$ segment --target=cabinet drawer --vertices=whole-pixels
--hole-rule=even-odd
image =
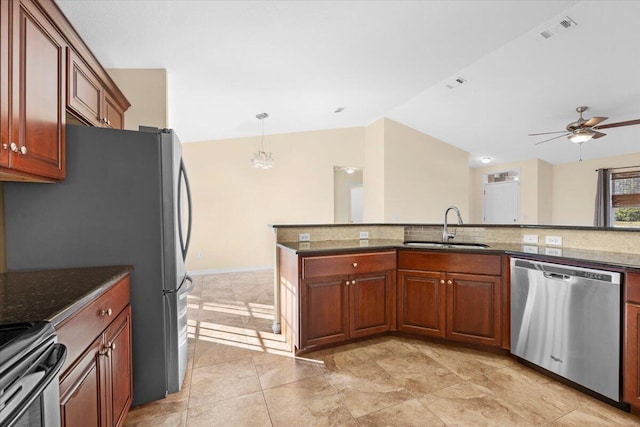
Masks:
[[[59,325],[57,330],[58,342],[65,344],[67,348],[67,356],[61,371],[62,377],[65,371],[105,329],[130,302],[130,283],[128,275],[103,294],[91,302],[85,307]]]
[[[420,251],[398,251],[398,269],[405,269],[431,271],[450,272],[492,275],[501,275],[501,256],[499,255],[456,253],[449,253],[430,251],[418,252]]]
[[[625,290],[625,301],[640,304],[640,274],[632,273],[627,273],[625,283],[626,283]]]
[[[384,252],[382,253],[369,253],[306,257],[302,259],[302,278],[320,277],[324,276],[343,275],[366,273],[383,271],[396,269],[396,257],[395,252]]]

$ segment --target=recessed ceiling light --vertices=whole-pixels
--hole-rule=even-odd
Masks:
[[[492,160],[492,158],[488,156],[485,156],[480,159],[483,164],[487,164],[491,162]]]

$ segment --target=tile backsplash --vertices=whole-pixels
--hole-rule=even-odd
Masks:
[[[562,247],[579,249],[636,254],[640,254],[640,232],[620,230],[612,231],[595,229],[591,230],[587,229],[551,228],[510,226],[500,227],[469,226],[460,227],[450,226],[450,232],[456,232],[455,242],[522,244],[524,235],[538,235],[539,246],[545,246],[545,236],[558,236],[562,238]],[[333,226],[329,225],[314,225],[276,228],[278,242],[297,242],[300,234],[309,232],[311,241],[341,240],[348,240],[359,239],[360,231],[367,231],[370,239],[416,240],[433,241],[441,241],[443,229],[442,225],[375,225],[360,224],[354,225]]]

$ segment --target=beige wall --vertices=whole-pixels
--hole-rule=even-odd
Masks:
[[[249,167],[249,157],[257,149],[258,137],[254,137],[183,144],[183,153],[193,193],[193,235],[186,267],[192,272],[227,271],[267,267],[273,266],[275,234],[268,224],[305,223],[332,223],[334,218],[333,200],[334,194],[333,169],[335,165],[363,165],[364,128],[341,129],[265,136],[266,149],[272,151],[276,162],[275,167],[268,170],[256,169]]]
[[[168,128],[167,81],[167,74],[165,69],[108,69],[108,73],[132,105],[125,113],[125,128],[131,130],[137,130],[139,125],[152,126],[160,128]]]
[[[365,128],[364,155],[363,186],[363,221],[366,223],[381,223],[385,221],[385,154],[384,133],[385,119],[380,119]]]
[[[519,223],[524,224],[542,224],[551,222],[551,205],[550,207],[553,173],[553,166],[548,163],[538,159],[532,159],[524,161],[506,163],[471,169],[469,201],[471,205],[469,223],[483,224],[483,180],[484,174],[503,172],[518,170],[520,174]]]
[[[640,152],[626,155],[554,165],[553,170],[552,225],[579,225],[592,226],[593,222],[596,188],[597,176],[596,169],[640,165]]]
[[[385,208],[384,221],[394,223],[418,223],[441,222],[446,208],[453,205],[459,208],[464,220],[468,221],[469,203],[469,178],[468,153],[462,150],[392,120],[384,119],[384,179],[385,183],[384,200]]]

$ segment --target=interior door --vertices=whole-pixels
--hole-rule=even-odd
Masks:
[[[511,224],[518,223],[519,213],[519,182],[515,181],[492,183],[484,185],[483,208],[483,223],[488,224]]]

